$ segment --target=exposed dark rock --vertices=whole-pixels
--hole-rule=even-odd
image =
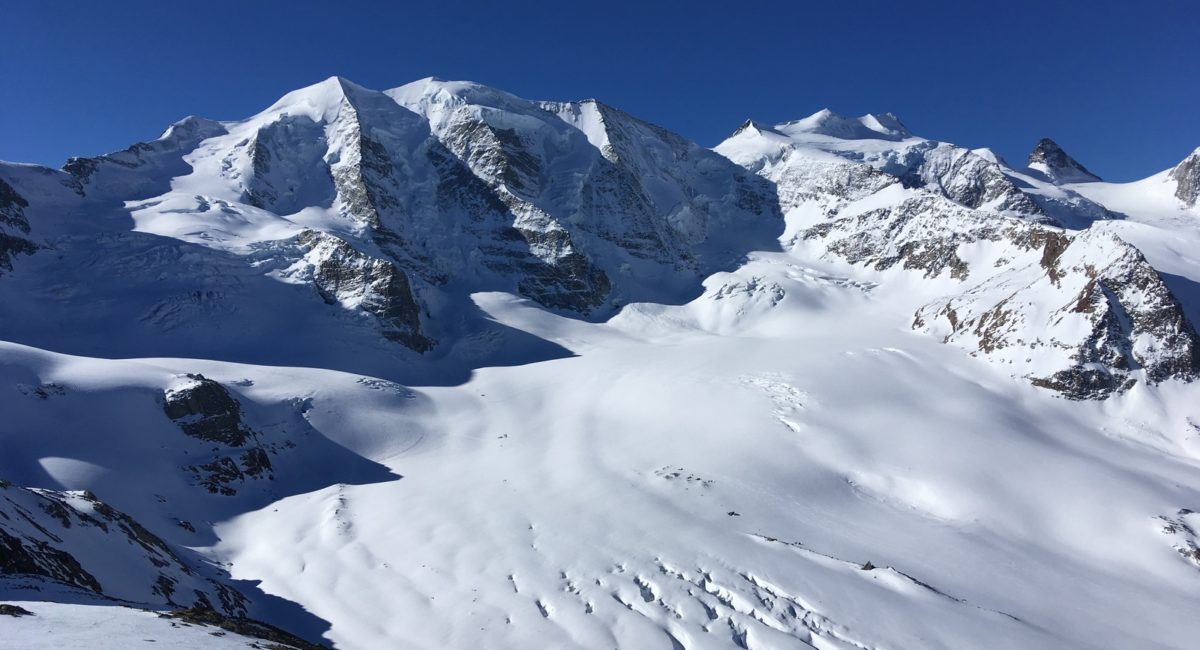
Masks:
[[[1172,538],[1172,547],[1183,559],[1195,567],[1200,568],[1200,536],[1197,532],[1197,528],[1200,527],[1200,519],[1193,510],[1185,508],[1179,510],[1172,516],[1160,516],[1155,518],[1165,523],[1160,532]]]
[[[913,172],[919,175],[925,186],[931,186],[953,201],[970,208],[987,208],[992,210],[1019,214],[1036,221],[1051,221],[1039,206],[1015,185],[997,164],[970,151],[949,145],[941,145],[927,156]]]
[[[259,442],[256,432],[244,423],[241,405],[224,386],[201,375],[186,375],[190,382],[183,386],[166,391],[164,395],[164,411],[188,436],[232,448],[244,448],[240,453],[228,453],[218,450],[212,460],[187,467],[193,474],[197,482],[211,493],[231,496],[237,493],[233,485],[249,478],[271,478],[272,466],[269,455]]]
[[[1200,198],[1200,147],[1171,170],[1170,176],[1177,184],[1175,195],[1189,207],[1195,206]]]
[[[30,616],[34,615],[32,611],[27,610],[22,607],[16,605],[4,603],[0,603],[0,615],[15,617],[26,616]]]
[[[10,185],[0,178],[0,224],[14,228],[24,233],[30,232],[30,226],[23,212],[30,204]]]
[[[40,400],[44,400],[65,395],[65,388],[53,382],[37,386],[22,384],[17,384],[17,390],[23,394]]]
[[[143,600],[152,594],[164,605],[187,606],[197,602],[216,603],[228,614],[241,615],[245,613],[245,598],[231,587],[202,576],[165,542],[128,515],[113,508],[88,492],[63,492],[15,487],[5,481],[0,486],[0,575],[37,577],[110,597],[128,600],[131,596]],[[104,582],[119,574],[115,584]]]
[[[196,479],[198,484],[204,487],[211,493],[226,496],[233,496],[237,494],[237,490],[230,485],[244,480],[245,475],[234,459],[228,456],[221,456],[210,462],[189,467]]]
[[[227,616],[215,611],[211,607],[197,606],[172,611],[162,616],[191,624],[213,626],[234,633],[271,642],[270,648],[302,650],[325,650],[327,646],[310,642],[269,624],[249,618]]]
[[[55,548],[47,541],[27,538],[23,539],[4,531],[4,523],[0,521],[0,575],[28,575],[41,576],[66,584],[83,588],[97,593],[101,593],[101,587],[96,578],[82,568],[76,559],[68,553]]]
[[[939,211],[945,210],[962,215],[966,211],[930,197],[908,200],[898,206],[874,210],[852,217],[824,222],[801,233],[801,239],[827,239],[829,252],[855,263],[865,263],[878,270],[886,270],[899,264],[904,269],[922,271],[925,277],[936,277],[948,270],[952,278],[965,279],[971,274],[968,265],[958,254],[958,246],[965,242],[999,237],[992,224],[982,224],[981,228],[968,233],[949,232],[929,224],[930,219],[939,219]]]
[[[221,384],[197,374],[187,376],[193,381],[184,387],[167,391],[164,396],[164,412],[189,436],[234,447],[244,446],[250,433],[243,424],[240,405]]]
[[[10,185],[0,178],[0,269],[11,271],[13,258],[20,254],[33,254],[39,248],[26,238],[16,233],[29,234],[30,225],[23,212],[30,204]]]
[[[422,334],[420,316],[421,312],[406,274],[392,261],[372,257],[357,250],[348,243],[332,235],[305,230],[296,240],[310,251],[310,258],[315,264],[312,280],[325,301],[330,304],[352,304],[375,317],[385,337],[419,352],[430,350],[435,342]]]

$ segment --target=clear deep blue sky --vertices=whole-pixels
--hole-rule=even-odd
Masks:
[[[1014,162],[1022,161],[1035,140],[1048,135],[1094,171],[1113,180],[1130,180],[1167,168],[1200,144],[1200,2],[1193,0],[988,2],[927,0],[790,2],[622,1],[495,2],[447,0],[412,3],[148,0],[99,2],[0,0],[0,20],[6,27],[0,50],[0,159],[58,166],[70,155],[95,155],[155,137],[166,125],[188,114],[233,120],[256,113],[284,93],[336,74],[380,90],[426,76],[479,81],[532,99],[598,98],[711,147],[748,117],[774,122],[802,117],[824,107],[847,114],[892,111],[918,134],[974,147],[991,146]]]

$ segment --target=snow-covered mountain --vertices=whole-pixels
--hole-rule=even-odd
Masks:
[[[156,140],[54,169],[0,162],[0,600],[32,614],[0,623],[30,647],[66,643],[126,648],[135,637],[177,647],[274,643],[286,647],[589,647],[740,648],[1189,647],[1196,636],[1200,435],[1200,206],[1200,153],[1137,183],[1105,183],[1047,138],[1016,168],[992,152],[917,137],[893,114],[846,117],[827,110],[773,127],[750,120],[712,151],[598,101],[532,101],[474,83],[425,79],[380,93],[336,77],[291,93],[247,120],[181,119]]]
[[[767,128],[749,122],[715,149],[776,183],[782,202],[794,217],[791,245],[808,247],[814,254],[884,271],[897,267],[921,273],[927,279],[949,277],[958,286],[930,285],[936,298],[917,309],[912,325],[1007,366],[1038,384],[1076,398],[1099,397],[1124,389],[1136,380],[1193,379],[1200,373],[1200,340],[1183,307],[1151,264],[1135,247],[1100,229],[1064,230],[1060,223],[1078,224],[1118,216],[1061,183],[1099,181],[1048,139],[1037,143],[1024,174],[989,152],[977,152],[911,135],[893,115],[846,118],[825,110],[804,119]]]

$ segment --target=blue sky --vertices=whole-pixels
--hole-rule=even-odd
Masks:
[[[644,0],[640,2],[391,2],[175,1],[73,2],[42,0],[4,3],[5,38],[0,56],[0,159],[58,166],[70,155],[94,155],[155,137],[166,125],[190,113],[221,120],[250,116],[286,92],[336,74],[380,90],[426,76],[475,80],[537,100],[595,97],[712,147],[748,117],[774,122],[799,118],[826,106],[844,114],[893,111],[917,134],[970,146],[991,146],[1014,162],[1022,161],[1036,139],[1049,135],[1092,170],[1112,180],[1136,179],[1172,165],[1200,144],[1200,1],[987,2],[964,1],[684,2]]]

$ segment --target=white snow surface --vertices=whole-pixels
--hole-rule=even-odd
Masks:
[[[836,203],[843,217],[901,203],[924,191],[879,178],[859,195],[781,196],[788,215],[776,249],[751,252],[738,266],[706,277],[700,295],[683,304],[632,303],[603,323],[571,318],[508,292],[476,292],[471,304],[494,329],[467,333],[439,358],[381,352],[378,343],[340,334],[343,322],[288,294],[255,302],[263,279],[224,257],[248,257],[307,228],[355,236],[363,229],[336,210],[334,194],[312,170],[340,153],[338,116],[349,93],[371,103],[384,96],[336,78],[290,95],[246,122],[204,123],[207,136],[152,189],[94,224],[68,215],[48,228],[75,236],[91,227],[116,250],[130,230],[215,252],[171,257],[156,247],[116,267],[147,285],[187,276],[230,277],[233,315],[221,314],[181,280],[179,301],[147,313],[170,327],[161,338],[105,326],[115,304],[146,312],[134,289],[100,293],[70,341],[38,338],[35,324],[0,321],[0,477],[36,489],[89,490],[177,547],[194,551],[228,574],[251,601],[250,615],[338,648],[744,648],[748,649],[1193,648],[1200,635],[1200,565],[1194,557],[1200,504],[1200,384],[1175,381],[1135,387],[1103,401],[1068,401],[910,327],[915,310],[951,291],[951,280],[839,262],[794,237]],[[1097,205],[1121,216],[1089,224],[1099,242],[1108,230],[1140,247],[1193,316],[1200,305],[1200,213],[1176,205],[1162,173],[1138,183],[1050,186],[993,156],[915,137],[891,115],[844,118],[826,111],[776,128],[751,124],[716,151],[772,179],[851,173],[860,162],[884,172],[920,160],[955,161],[971,155],[1078,217]],[[240,403],[248,421],[282,449],[271,481],[249,482],[235,498],[204,493],[178,470],[206,446],[186,438],[162,412],[162,394],[187,382],[190,372],[221,382]],[[0,599],[32,609],[36,616],[0,620],[0,648],[129,648],[155,638],[155,647],[246,647],[247,640],[184,627],[114,602],[82,603],[4,587]],[[477,112],[497,127],[583,138],[605,156],[617,155],[596,102],[542,103],[543,122],[526,122],[531,103],[480,85],[429,79],[386,92],[415,120],[388,123],[392,147],[417,147],[461,110]],[[249,157],[223,157],[268,124],[284,124],[271,136],[327,145],[275,167],[273,211],[243,201]],[[54,278],[2,277],[9,298],[29,293],[32,317],[57,316],[56,303],[88,291],[88,266]],[[237,318],[274,334],[238,343]],[[973,264],[993,261],[996,249],[966,250]],[[16,263],[50,269],[38,254]]]

